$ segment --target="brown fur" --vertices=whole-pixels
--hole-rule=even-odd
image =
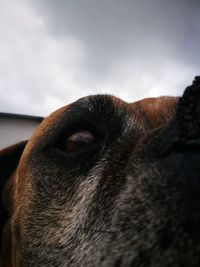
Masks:
[[[193,139],[185,135],[184,139],[185,120],[194,116],[200,118],[198,101],[192,109],[184,108],[185,103],[193,102],[194,89],[189,88],[183,98],[165,97],[144,99],[130,104],[112,96],[91,96],[80,100],[53,113],[42,122],[28,141],[4,150],[0,151],[0,171],[2,202],[1,211],[4,217],[1,222],[1,228],[7,221],[11,226],[10,230],[11,238],[7,245],[2,244],[2,254],[0,266],[14,267],[23,266],[133,266],[169,267],[200,266],[200,232],[197,226],[200,222],[199,208],[200,202],[199,195],[200,191],[199,172],[200,150],[197,144],[200,136],[199,126],[192,127],[196,135]],[[63,144],[75,122],[78,130],[85,126],[102,132],[95,146],[74,155],[65,151]],[[199,90],[195,97],[200,99]],[[3,233],[4,239],[8,235]]]

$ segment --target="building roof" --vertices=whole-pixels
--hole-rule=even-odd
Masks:
[[[18,114],[8,113],[0,112],[0,118],[11,118],[22,119],[35,121],[40,122],[45,118],[38,116],[34,116],[28,115]]]

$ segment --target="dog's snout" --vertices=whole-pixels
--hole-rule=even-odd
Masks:
[[[199,236],[200,232],[199,228],[200,222],[200,175],[199,177],[200,169],[200,77],[196,77],[193,82],[193,84],[186,89],[182,98],[180,98],[176,116],[172,126],[173,129],[167,138],[168,148],[168,152],[164,155],[174,161],[174,169],[176,173],[174,176],[175,180],[179,185],[181,189],[181,198],[180,200],[184,206],[183,212],[180,217],[183,218],[183,224],[186,229],[195,236]]]
[[[195,140],[198,145],[200,138],[200,76],[199,76],[194,79],[194,80],[192,85],[188,87],[187,88],[183,96],[180,100],[179,106],[177,114],[178,122],[180,129],[180,139],[189,143],[191,142],[195,143]]]

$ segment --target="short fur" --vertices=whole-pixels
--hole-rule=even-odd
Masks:
[[[2,233],[1,266],[20,267],[27,266],[82,267],[80,266],[125,267],[200,267],[200,97],[200,78],[197,77],[192,86],[188,87],[182,98],[168,97],[150,98],[129,104],[110,95],[97,95],[83,98],[53,113],[41,123],[26,145],[25,142],[0,152],[0,184],[2,199],[0,208]],[[66,141],[69,134],[83,129],[91,131],[95,137],[95,144],[77,152],[66,151]]]

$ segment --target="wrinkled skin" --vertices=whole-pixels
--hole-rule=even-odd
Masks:
[[[147,99],[130,104],[111,96],[92,96],[84,98],[55,112],[43,121],[27,144],[20,144],[20,151],[24,149],[23,153],[13,165],[17,169],[5,172],[2,184],[3,206],[2,211],[10,227],[11,238],[6,246],[2,266],[65,266],[142,267],[200,267],[200,99],[200,79],[196,78],[193,86],[187,88],[182,98],[169,98]],[[80,130],[88,130],[95,136],[95,142],[72,152],[66,149],[66,141],[69,136]],[[1,164],[7,152],[3,151],[0,160]],[[3,209],[8,209],[7,216]]]

